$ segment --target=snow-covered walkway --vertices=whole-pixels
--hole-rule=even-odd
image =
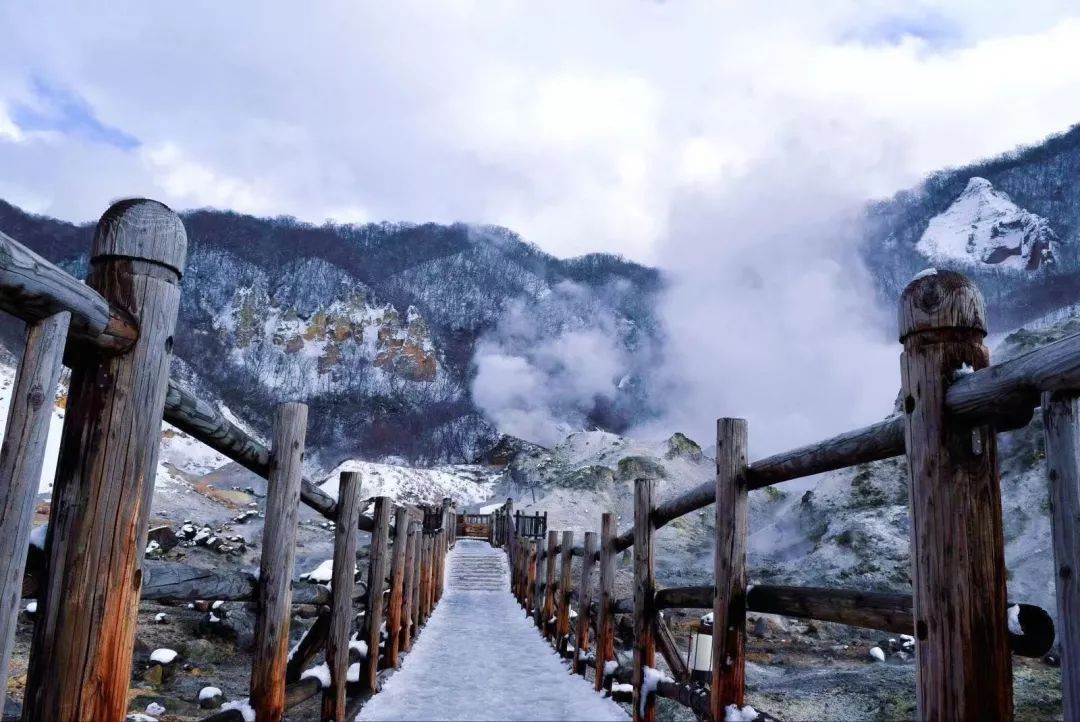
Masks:
[[[357,720],[627,720],[626,714],[617,704],[593,691],[591,683],[575,675],[540,634],[510,593],[506,554],[482,541],[460,539],[448,557],[446,591],[401,667],[362,710]]]

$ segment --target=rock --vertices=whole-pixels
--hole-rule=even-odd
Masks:
[[[198,700],[200,709],[214,709],[220,706],[224,700],[222,691],[216,687],[209,686],[203,688],[199,693]]]
[[[165,684],[167,680],[172,676],[167,673],[165,665],[157,664],[152,664],[142,673],[143,680],[155,687],[159,687]]]
[[[159,545],[163,552],[168,552],[177,546],[180,541],[171,527],[163,525],[157,527],[151,528],[148,533],[148,543],[155,542]]]
[[[874,647],[870,648],[869,653],[870,656],[877,661],[884,662],[886,657],[884,651],[879,647]]]
[[[669,460],[676,458],[686,458],[696,462],[700,462],[703,456],[702,449],[697,443],[690,439],[680,432],[675,432],[666,442],[667,449],[665,453],[665,458]]]
[[[638,478],[665,479],[667,475],[666,469],[656,460],[645,456],[627,456],[618,461],[616,478],[620,481],[633,481]]]
[[[1060,657],[1056,654],[1052,653],[1048,653],[1041,658],[1041,661],[1045,664],[1051,667],[1060,667]]]

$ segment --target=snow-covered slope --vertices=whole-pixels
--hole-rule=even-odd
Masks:
[[[361,474],[361,493],[363,497],[388,496],[399,502],[427,504],[437,504],[444,498],[451,498],[461,507],[471,505],[489,498],[499,471],[487,467],[472,465],[450,465],[433,468],[413,468],[409,466],[370,462],[359,460],[347,460],[333,469],[320,485],[323,491],[337,499],[340,472],[355,471]]]
[[[933,262],[957,262],[974,265],[985,264],[1015,272],[1032,271],[1051,266],[1056,262],[1058,238],[1048,220],[1016,205],[1007,194],[995,189],[989,181],[980,177],[972,177],[965,188],[948,209],[932,218],[915,248]]]

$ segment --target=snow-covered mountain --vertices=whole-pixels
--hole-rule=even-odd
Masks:
[[[933,217],[916,245],[916,249],[934,265],[955,264],[975,265],[985,264],[1018,272],[1031,272],[1052,267],[1056,261],[1058,239],[1048,220],[1017,206],[1005,193],[997,190],[984,178],[972,177],[964,190],[945,211]]]
[[[525,357],[536,348],[546,353],[537,366],[544,373],[558,373],[563,367],[557,351],[581,335],[602,336],[602,345],[616,361],[591,390],[554,409],[579,429],[585,424],[620,432],[655,410],[649,405],[647,381],[661,336],[654,309],[661,283],[658,271],[599,253],[569,260],[556,259],[499,227],[388,224],[311,226],[288,218],[262,219],[227,212],[199,211],[183,215],[189,238],[189,251],[176,336],[173,372],[201,394],[220,399],[261,434],[268,434],[271,407],[283,399],[304,400],[310,407],[309,445],[327,468],[351,456],[374,459],[392,454],[420,464],[470,461],[498,438],[498,430],[472,394],[477,349],[483,340],[486,358]],[[0,201],[0,229],[81,278],[94,228],[30,215]],[[14,325],[0,323],[9,341],[14,340]]]

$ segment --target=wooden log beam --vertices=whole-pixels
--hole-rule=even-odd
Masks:
[[[534,612],[535,604],[535,594],[537,579],[537,557],[538,541],[530,539],[528,542],[528,554],[526,572],[524,595],[524,604],[527,615],[532,616]]]
[[[388,565],[389,523],[393,505],[391,497],[381,496],[376,498],[374,516],[376,530],[372,532],[369,553],[368,600],[364,625],[364,637],[368,646],[368,655],[366,664],[362,665],[361,684],[363,691],[375,693],[378,689],[377,681],[381,635],[384,613],[384,595]]]
[[[741,708],[744,703],[745,659],[745,591],[747,575],[745,558],[748,529],[747,450],[747,425],[744,419],[722,418],[717,421],[717,437],[715,495],[714,618],[714,631],[712,637],[712,671],[710,691],[713,719],[722,719],[726,706],[733,705]]]
[[[312,624],[305,632],[290,655],[286,667],[285,681],[287,685],[299,681],[301,673],[305,670],[318,653],[324,649],[331,628],[331,615],[328,609],[323,608]]]
[[[26,325],[23,353],[16,372],[0,456],[0,549],[10,550],[0,556],[0,676],[0,710],[4,705],[9,657],[14,640],[19,601],[22,592],[34,506],[40,482],[55,395],[60,373],[70,314],[66,311]]]
[[[916,678],[917,718],[939,720],[1012,719],[1012,673],[1006,624],[1006,580],[1000,487],[997,465],[996,437],[992,427],[960,428],[951,421],[945,398],[957,370],[966,365],[977,370],[988,366],[990,354],[982,342],[986,329],[983,298],[973,283],[959,273],[942,271],[915,279],[902,293],[899,309],[903,408],[905,412],[905,443],[908,460],[916,650]]]
[[[325,656],[330,674],[330,686],[323,690],[321,710],[321,722],[344,722],[346,701],[346,679],[349,662],[349,644],[353,619],[352,594],[356,573],[357,525],[361,507],[361,476],[359,472],[347,471],[340,474],[336,525],[335,523],[331,587],[334,592],[331,608],[330,625]]]
[[[407,546],[409,542],[407,531],[409,522],[407,510],[400,506],[395,512],[395,529],[405,532],[396,534],[393,546],[390,577],[391,581],[386,624],[388,635],[386,650],[386,666],[396,669],[399,665],[400,631],[402,619],[405,583]]]
[[[589,612],[592,602],[592,583],[595,564],[594,557],[598,544],[596,532],[586,532],[584,543],[585,553],[583,557],[580,582],[579,586],[578,613],[576,628],[575,652],[573,662],[573,670],[578,674],[585,675],[587,666],[582,656],[589,648]]]
[[[129,311],[118,304],[112,304],[95,288],[84,284],[53,264],[0,231],[0,309],[32,325],[39,323],[60,313],[70,313],[69,325],[64,334],[77,344],[88,346],[107,355],[117,355],[131,349],[139,335],[138,325]]]
[[[686,660],[680,655],[675,638],[666,622],[657,609],[657,614],[655,618],[655,633],[657,646],[676,680],[684,683],[689,681],[689,672]]]
[[[599,593],[596,629],[597,640],[596,645],[596,663],[594,681],[594,689],[598,692],[602,687],[604,676],[604,668],[607,662],[615,659],[614,644],[614,593],[616,552],[615,547],[617,529],[615,515],[609,511],[602,514],[601,525],[599,571]]]
[[[1058,636],[1061,652],[1063,707],[1064,719],[1080,719],[1080,395],[1070,392],[1046,393],[1041,402],[1044,424],[1044,431],[1052,529],[1058,620]]]
[[[300,494],[301,466],[303,461],[307,422],[307,406],[299,403],[286,403],[277,406],[274,413],[271,479],[268,487],[257,593],[258,614],[254,633],[255,637],[250,688],[251,704],[259,721],[278,722],[283,719],[285,710],[285,681],[289,640],[293,573]],[[346,604],[352,601],[343,597]]]
[[[574,533],[571,529],[562,533],[562,550],[560,560],[560,579],[559,584],[555,634],[556,646],[559,651],[565,651],[568,642],[569,632],[570,599],[572,578],[572,551]]]
[[[179,217],[164,205],[145,199],[119,201],[104,213],[95,231],[87,286],[141,322],[139,338],[122,357],[89,356],[73,370],[50,515],[46,589],[38,610],[24,702],[25,722],[66,722],[122,719],[126,713],[138,603],[142,582],[142,560],[160,443],[160,424],[167,384],[173,334],[180,300],[180,277],[185,263],[186,235]]]
[[[634,517],[634,605],[633,628],[635,644],[633,656],[633,722],[655,722],[655,699],[645,691],[646,669],[655,667],[655,569],[654,550],[655,532],[651,518],[654,483],[653,479],[644,478],[635,480]]]

